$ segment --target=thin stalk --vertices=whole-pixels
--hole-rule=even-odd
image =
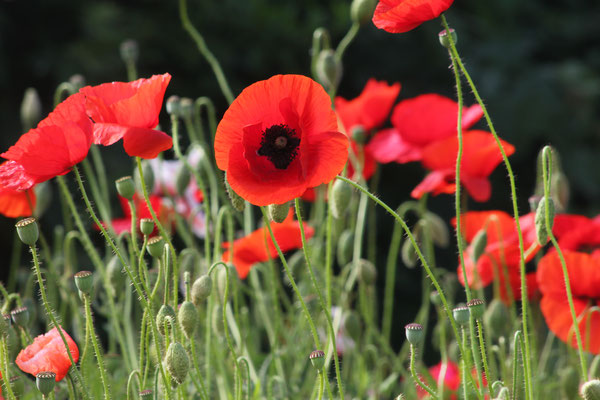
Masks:
[[[98,342],[93,322],[92,317],[89,294],[84,294],[84,303],[86,323],[87,326],[91,335],[91,341],[94,348],[95,353],[100,373],[100,375],[104,390],[104,399],[110,400],[111,398],[107,375],[104,362],[102,353],[100,348]]]
[[[485,376],[488,385],[495,380],[493,378],[490,374],[490,371],[488,365],[486,347],[484,342],[483,331],[481,322],[478,319],[476,322],[477,326],[479,342],[480,350],[482,358]]]
[[[411,343],[410,348],[410,369],[412,377],[416,384],[429,393],[432,399],[438,399],[436,392],[421,380],[417,374],[415,368],[415,348]]]

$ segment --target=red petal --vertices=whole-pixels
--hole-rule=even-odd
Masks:
[[[129,128],[123,138],[123,145],[126,152],[129,156],[135,156],[147,159],[155,158],[163,151],[170,149],[172,146],[172,138],[165,133],[164,132],[151,129],[139,128]]]
[[[424,22],[435,18],[450,7],[454,0],[381,0],[376,7],[373,18],[373,22],[377,28],[383,29],[391,33],[400,33],[409,31],[415,28]]]
[[[36,203],[36,197],[33,190],[21,191],[0,187],[0,213],[10,218],[25,217],[31,216]]]
[[[394,128],[390,128],[381,131],[374,135],[374,136],[368,144],[367,147],[377,162],[384,163],[388,163],[394,161],[398,163],[407,163],[413,161],[417,161],[421,159],[421,148],[417,146],[414,146],[404,140],[398,131]]]

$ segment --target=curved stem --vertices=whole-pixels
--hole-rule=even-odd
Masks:
[[[109,389],[107,375],[103,358],[102,353],[98,344],[97,338],[92,318],[90,302],[90,298],[88,294],[84,294],[84,303],[86,323],[89,329],[91,336],[91,341],[95,351],[96,357],[100,372],[100,375],[104,390],[104,398],[107,400],[111,399],[110,391]]]
[[[421,380],[417,374],[415,368],[415,350],[413,345],[411,343],[410,350],[410,368],[411,374],[415,383],[423,389],[428,392],[432,399],[438,399],[436,392],[423,382]]]

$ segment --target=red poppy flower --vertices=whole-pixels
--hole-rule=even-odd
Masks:
[[[384,130],[376,134],[368,145],[369,149],[377,161],[383,163],[395,162],[402,163],[421,160],[423,149],[432,143],[456,136],[457,132],[458,103],[448,98],[435,94],[425,94],[413,98],[401,101],[394,109],[391,120],[394,128]],[[462,127],[466,130],[473,126],[483,115],[480,105],[474,105],[463,110]]]
[[[372,78],[368,81],[360,95],[354,99],[349,100],[339,97],[335,97],[335,108],[348,134],[351,134],[353,128],[358,125],[362,126],[367,132],[379,126],[386,120],[395,101],[400,91],[401,87],[400,83],[396,83],[389,85],[384,81],[378,81]]]
[[[380,0],[374,12],[373,21],[376,27],[391,33],[401,33],[409,31],[415,28],[424,22],[436,18],[451,6],[454,0]]]
[[[582,337],[584,349],[594,354],[600,354],[600,313],[592,312],[591,307],[600,307],[600,253],[596,252],[590,255],[585,253],[565,251],[564,254],[572,291],[575,312],[579,320],[579,327]],[[557,253],[553,252],[545,255],[538,263],[537,278],[542,296],[540,306],[549,329],[559,338],[573,347],[577,348],[572,319],[567,299],[564,279],[561,264]]]
[[[158,118],[162,105],[164,94],[171,78],[170,74],[166,73],[162,75],[155,75],[148,79],[141,79],[131,82],[113,82],[92,87],[88,86],[80,90],[86,97],[86,109],[88,114],[94,122],[94,143],[108,146],[122,139],[124,148],[128,155],[146,158],[155,158],[159,153],[172,148],[172,138],[165,133],[154,129],[158,124]]]
[[[36,204],[36,196],[34,190],[30,189],[26,191],[20,191],[0,186],[0,214],[10,218],[25,217],[31,216]]]
[[[600,216],[591,219],[584,216],[576,215],[561,214],[556,216],[554,220],[553,231],[562,250],[566,250],[590,252],[600,247]]]
[[[10,189],[23,190],[31,188],[34,184],[39,183],[69,172],[71,168],[85,158],[92,143],[92,124],[85,112],[84,104],[85,98],[80,94],[74,94],[58,105],[54,111],[38,124],[37,128],[32,129],[20,137],[18,141],[5,152],[0,155],[10,161],[3,163],[0,167],[0,185]]]
[[[240,278],[245,279],[253,265],[260,262],[265,262],[278,256],[277,250],[271,238],[267,228],[263,227],[242,238],[235,240],[233,244],[233,258],[232,262],[236,269]],[[284,222],[280,223],[271,222],[270,225],[273,231],[274,236],[282,252],[286,252],[295,249],[302,248],[302,243],[299,222],[293,219],[293,211],[290,209],[290,213]],[[314,229],[303,222],[305,233],[307,239],[311,238],[314,234]],[[226,250],[223,255],[223,261],[230,261],[230,250]],[[230,243],[222,243],[225,248],[230,248]]]
[[[474,130],[466,132],[463,138],[463,154],[461,166],[461,182],[473,199],[479,202],[486,202],[491,196],[491,185],[488,179],[489,176],[503,159],[493,136],[487,132]],[[455,189],[455,170],[458,147],[458,140],[455,136],[447,139],[434,143],[424,149],[422,163],[426,168],[432,170],[418,186],[410,194],[415,198],[419,198],[425,193],[430,192],[436,195],[442,193],[453,193]],[[505,141],[501,141],[502,145],[507,156],[515,152],[514,146]]]
[[[54,328],[47,333],[37,336],[32,343],[20,352],[17,357],[15,362],[21,370],[34,376],[41,372],[52,372],[56,374],[56,381],[62,380],[66,375],[71,365],[68,355],[57,328]],[[79,357],[79,351],[77,345],[69,335],[61,328],[69,346],[69,350],[74,361],[77,362]]]
[[[499,279],[500,297],[507,302],[511,302],[513,298],[519,299],[521,286],[520,275],[520,252],[516,225],[512,216],[502,211],[474,211],[465,213],[461,217],[461,225],[464,236],[468,244],[464,254],[467,278],[471,288],[479,289],[490,284],[495,278]],[[530,213],[520,217],[520,226],[522,231],[527,262],[531,260],[540,248],[536,240],[534,220],[534,214]],[[481,230],[485,230],[487,237],[487,244],[484,251],[475,264],[474,259],[474,246],[473,239]],[[537,291],[535,281],[535,273],[527,274],[528,292],[528,297],[532,298]],[[462,266],[458,267],[457,274],[460,282],[464,285]],[[506,271],[512,294],[512,298],[508,295],[506,287]],[[455,226],[456,218],[450,222]]]
[[[119,195],[119,200],[125,217],[113,219],[111,223],[115,232],[118,234],[131,231],[131,217],[132,213],[127,200]],[[149,197],[151,205],[157,214],[158,219],[165,225],[169,225],[172,221],[172,215],[173,211],[171,207],[167,206],[161,197],[157,195],[150,195]],[[144,218],[152,219],[152,216],[144,198],[136,193],[133,198],[133,200],[136,210],[136,215],[137,219],[136,224],[139,234],[139,221]],[[156,226],[152,235],[156,233],[157,229]]]
[[[217,165],[221,170],[227,171],[228,182],[236,193],[251,203],[257,205],[282,204],[303,194],[307,189],[330,181],[343,169],[348,157],[348,138],[338,131],[337,118],[331,107],[330,98],[321,86],[309,78],[298,75],[278,75],[266,80],[255,83],[245,89],[234,101],[226,112],[217,129],[214,148]]]
[[[457,392],[459,390],[461,383],[461,371],[459,367],[456,363],[449,361],[446,365],[446,369],[443,378],[445,394],[444,399],[454,400],[458,399]],[[429,368],[428,371],[434,381],[429,382],[430,387],[436,388],[438,380],[442,372],[442,361],[434,366]],[[417,386],[417,394],[419,399],[429,398],[427,392],[419,386]],[[471,372],[472,376],[477,380],[477,372],[474,367]],[[483,385],[487,387],[487,380],[484,374],[482,377]],[[489,399],[489,395],[485,395],[485,399]]]

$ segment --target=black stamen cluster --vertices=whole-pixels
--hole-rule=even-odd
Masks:
[[[258,155],[265,156],[270,160],[277,169],[286,169],[298,154],[298,149],[300,142],[300,138],[296,137],[296,133],[294,129],[289,128],[286,124],[273,125],[265,130],[262,135],[261,142],[261,146],[257,152]]]

